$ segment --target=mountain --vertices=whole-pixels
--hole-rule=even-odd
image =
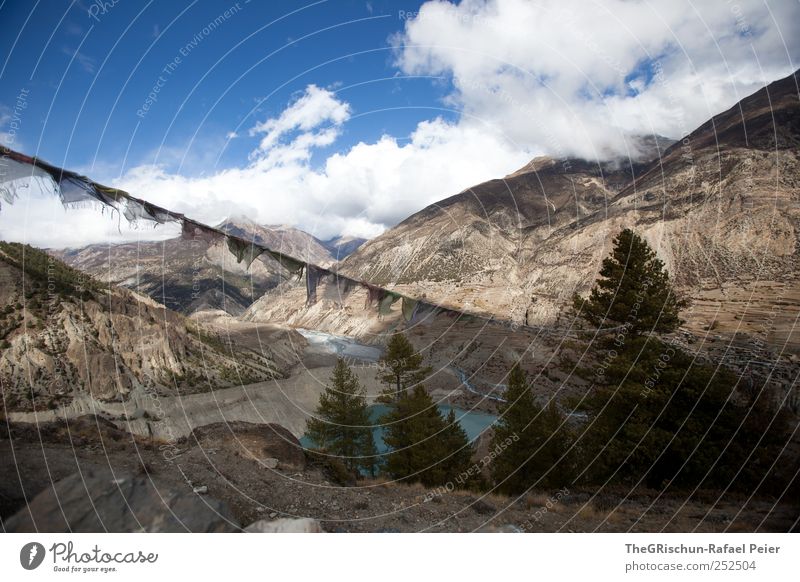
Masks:
[[[52,250],[51,254],[71,266],[104,282],[129,288],[149,296],[173,310],[187,314],[206,309],[220,309],[232,314],[240,313],[260,294],[280,282],[279,267],[260,260],[255,260],[249,272],[231,256],[223,242],[212,244],[200,241],[182,241],[179,237],[159,242],[149,242],[114,244],[96,244],[77,249]]]
[[[800,195],[798,73],[771,84],[714,117],[646,163],[620,161],[615,163],[539,158],[506,178],[482,183],[424,209],[364,245],[342,262],[342,270],[348,274],[428,297],[442,303],[522,323],[551,325],[576,293],[586,293],[597,276],[601,262],[611,249],[611,240],[623,227],[635,228],[654,246],[680,289],[695,305],[686,315],[695,330],[726,324],[732,332],[756,333],[758,313],[776,309],[767,337],[800,349],[800,341],[789,322],[800,309],[798,254],[798,233],[800,229]]]
[[[123,400],[134,394],[156,397],[160,394],[184,394],[279,377],[293,364],[269,346],[257,351],[227,344],[214,331],[189,320],[146,297],[125,289],[105,285],[35,248],[22,244],[0,242],[0,374],[5,412],[53,409],[60,405],[70,405],[78,398],[101,400]]]
[[[237,236],[280,252],[298,258],[323,266],[328,266],[335,261],[330,250],[325,244],[305,231],[286,225],[260,225],[245,217],[238,217],[224,221],[217,227],[227,233]]]
[[[323,246],[327,249],[335,261],[341,261],[361,247],[367,240],[362,238],[347,236],[339,236],[322,242]]]
[[[219,227],[226,232],[252,241],[295,257],[301,258],[322,266],[329,266],[333,263],[344,259],[365,243],[366,239],[348,236],[339,236],[323,241],[302,230],[286,225],[260,225],[245,217],[238,217],[223,222]]]
[[[127,287],[149,296],[173,310],[186,314],[199,311],[220,309],[232,314],[240,314],[258,297],[281,282],[289,274],[268,255],[261,255],[248,270],[243,264],[238,264],[223,242],[186,241],[176,237],[165,241],[116,244],[96,244],[77,249],[51,251],[53,255],[70,265],[104,282]],[[287,254],[325,266],[332,264],[336,260],[326,246],[310,234],[295,228],[284,226],[260,226],[247,218],[228,219],[219,225],[220,229]]]

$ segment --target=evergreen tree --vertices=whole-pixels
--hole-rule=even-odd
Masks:
[[[611,256],[603,260],[600,276],[587,299],[575,296],[574,305],[580,315],[594,325],[601,327],[625,325],[631,337],[648,332],[668,333],[675,330],[681,323],[678,312],[687,304],[682,300],[678,299],[673,289],[667,272],[653,250],[644,239],[629,229],[625,229],[615,239]]]
[[[444,485],[451,481],[456,486],[456,480],[469,466],[472,450],[466,434],[458,424],[452,411],[447,418],[443,416],[423,386],[417,384],[409,394],[405,392],[395,401],[390,410],[381,420],[385,427],[384,441],[390,449],[387,457],[386,470],[392,478],[420,482],[427,486]]]
[[[571,476],[571,435],[565,424],[563,416],[553,404],[544,409],[536,404],[526,374],[515,364],[509,376],[506,401],[500,408],[500,416],[495,426],[491,446],[498,453],[491,465],[492,477],[499,491],[509,494],[519,494],[534,486],[546,488],[564,486]]]
[[[652,337],[631,340],[629,348],[620,353],[584,401],[583,407],[591,418],[581,439],[587,451],[587,476],[590,481],[604,484],[607,480],[636,483],[642,480],[651,488],[661,488],[668,485],[680,488],[711,487],[729,487],[749,491],[767,476],[789,440],[787,417],[770,406],[768,397],[750,403],[736,391],[737,378],[724,368],[699,363],[692,355]]]
[[[623,230],[615,240],[612,255],[603,261],[600,277],[587,300],[575,299],[575,306],[587,320],[600,327],[607,321],[627,327],[621,342],[616,334],[612,349],[595,354],[595,360],[603,363],[602,370],[592,375],[593,386],[580,405],[590,417],[578,442],[585,455],[583,474],[588,481],[600,484],[611,481],[635,483],[643,482],[653,488],[729,487],[747,491],[763,483],[776,483],[774,468],[785,455],[790,433],[787,414],[772,405],[770,392],[741,382],[725,367],[705,364],[678,346],[664,342],[656,334],[673,332],[680,323],[678,312],[686,303],[677,299],[663,265],[646,242],[630,230]]]
[[[402,334],[398,333],[393,335],[387,345],[387,349],[379,361],[383,368],[383,372],[377,378],[389,386],[382,397],[382,401],[389,402],[398,399],[409,389],[423,382],[430,372],[432,368],[422,365],[423,359],[422,355],[416,352],[407,338]]]
[[[365,394],[356,377],[341,357],[333,370],[330,382],[321,396],[319,405],[316,412],[316,417],[307,421],[307,436],[323,451],[330,455],[337,456],[349,471],[356,473],[363,469],[374,475],[376,452]]]
[[[441,460],[444,467],[444,471],[448,476],[449,479],[456,477],[469,467],[474,450],[470,443],[466,432],[456,418],[455,411],[451,408],[446,418],[446,427],[442,439],[441,447],[444,455],[448,458]]]

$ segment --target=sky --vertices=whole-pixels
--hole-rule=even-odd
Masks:
[[[412,2],[385,0],[258,1],[0,0],[0,143],[76,171],[193,218],[215,224],[227,218],[246,217],[262,224],[294,224],[324,240],[339,235],[372,238],[424,207],[483,181],[507,175],[539,155],[602,160],[640,156],[638,136],[661,135],[677,139],[757,89],[796,70],[800,59],[800,2],[775,0],[653,1],[619,0],[477,0]],[[91,208],[65,211],[53,197],[31,188],[27,197],[0,209],[0,237],[46,247],[74,247],[92,243],[161,238],[174,235],[174,229],[122,223]]]

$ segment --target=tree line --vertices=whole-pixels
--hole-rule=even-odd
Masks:
[[[373,422],[362,385],[343,360],[339,360],[306,432],[320,453],[354,477],[382,474],[396,480],[421,483],[430,488],[451,485],[518,495],[532,488],[552,489],[566,486],[620,483],[658,488],[705,488],[779,492],[786,484],[775,477],[791,437],[789,415],[764,385],[755,389],[723,366],[701,361],[664,337],[681,326],[680,312],[687,304],[677,296],[664,265],[641,236],[625,229],[615,238],[612,254],[603,261],[600,275],[588,298],[574,297],[574,315],[597,329],[611,330],[589,344],[584,361],[603,363],[598,367],[574,362],[574,371],[590,385],[582,396],[558,405],[552,400],[542,407],[535,399],[529,377],[518,364],[509,371],[505,401],[492,428],[491,450],[497,451],[487,472],[475,471],[474,448],[452,410],[444,416],[423,384],[431,370],[402,333],[393,334],[382,357],[379,378],[386,387],[378,400],[389,410]],[[378,456],[374,438],[375,426],[382,427],[387,453]]]

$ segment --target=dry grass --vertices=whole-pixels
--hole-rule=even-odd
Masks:
[[[599,510],[591,503],[584,504],[578,511],[577,515],[579,518],[591,521],[600,521],[607,517],[608,513],[604,511]]]

